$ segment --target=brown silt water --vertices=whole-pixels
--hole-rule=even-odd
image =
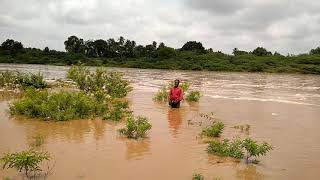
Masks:
[[[117,130],[124,126],[124,122],[114,123],[99,119],[75,120],[64,122],[41,121],[20,116],[11,116],[9,112],[9,104],[15,98],[12,93],[0,92],[0,154],[25,150],[29,148],[34,136],[39,135],[44,136],[44,144],[40,146],[38,150],[47,151],[53,156],[50,162],[53,166],[52,173],[46,178],[48,179],[152,179],[158,180],[169,179],[181,180],[192,179],[193,173],[201,173],[207,179],[219,178],[224,179],[243,179],[247,180],[262,179],[320,179],[320,161],[319,157],[320,147],[320,76],[304,75],[206,72],[130,69],[110,68],[125,73],[125,78],[133,84],[133,90],[127,97],[130,103],[130,108],[134,114],[147,117],[152,124],[152,128],[147,137],[141,140],[132,140],[119,136]],[[210,155],[206,152],[207,144],[205,139],[200,137],[201,130],[210,122],[206,119],[199,116],[203,113],[211,114],[226,125],[220,139],[238,137],[243,138],[250,137],[261,142],[266,141],[275,148],[265,156],[259,158],[259,164],[247,164],[242,160],[238,162],[232,159]],[[152,99],[158,88],[177,77],[192,84],[191,88],[200,90],[203,95],[198,103],[182,102],[180,109],[172,109],[166,104],[154,102]],[[65,79],[68,67],[36,65],[16,65],[0,64],[0,71],[5,69],[43,73],[48,80],[55,79]],[[0,169],[0,178],[22,179],[22,176],[12,169]],[[242,131],[232,127],[244,124],[250,125],[249,131]]]

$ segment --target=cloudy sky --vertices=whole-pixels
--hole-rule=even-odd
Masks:
[[[244,50],[252,50],[258,46],[263,46],[272,51],[277,51],[284,54],[291,53],[295,54],[307,52],[312,48],[320,46],[320,0],[315,0],[0,0],[0,42],[4,42],[8,37],[22,42],[25,47],[32,47],[43,48],[47,46],[51,49],[64,50],[63,42],[71,35],[75,35],[86,40],[102,38],[102,39],[124,37],[135,41],[139,44],[149,44],[153,41],[162,42],[171,47],[179,48],[187,41],[192,40],[201,41],[206,48],[212,48],[216,51],[220,50],[227,53],[231,53],[233,48],[237,47]]]

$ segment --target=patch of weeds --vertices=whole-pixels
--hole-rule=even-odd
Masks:
[[[153,99],[154,101],[161,102],[167,102],[169,97],[169,93],[167,88],[165,87],[163,87],[159,90],[158,90]]]
[[[110,107],[106,113],[105,114],[103,118],[105,120],[119,121],[131,113],[128,110],[129,106],[128,102],[115,101],[113,102],[112,102]]]
[[[145,137],[146,133],[150,130],[152,126],[145,117],[140,117],[140,116],[136,118],[132,116],[129,116],[127,119],[126,127],[118,130],[121,135],[127,136],[125,137],[130,138],[137,139]]]
[[[211,121],[215,120],[214,115],[214,113],[212,112],[210,113],[201,113],[200,116],[202,118],[204,118],[210,121]]]
[[[192,91],[188,92],[188,93],[186,97],[186,100],[189,102],[198,102],[201,96],[201,95],[200,91]]]
[[[204,180],[204,176],[203,175],[199,173],[195,173],[194,175],[193,173],[192,180]]]
[[[224,124],[221,122],[213,122],[213,124],[209,127],[205,128],[202,130],[202,134],[209,137],[220,137],[221,134],[224,128]]]
[[[3,169],[8,168],[14,168],[18,170],[20,172],[24,172],[27,177],[28,177],[30,173],[33,173],[41,171],[39,164],[44,161],[48,161],[50,159],[50,155],[46,152],[40,152],[29,150],[28,151],[24,151],[15,153],[9,153],[0,159],[3,163]]]
[[[116,72],[108,72],[105,70],[101,68],[97,68],[95,72],[94,73],[90,72],[88,68],[84,66],[73,66],[69,69],[68,74],[68,78],[74,81],[80,89],[86,92],[89,92],[102,91],[110,96],[110,97],[115,98],[121,98],[126,96],[132,89],[132,88],[129,84],[129,82],[123,79],[123,74]]]
[[[262,156],[266,155],[266,153],[273,149],[271,145],[265,142],[261,143],[263,144],[258,144],[257,141],[253,140],[249,138],[246,138],[242,143],[242,147],[245,149],[246,153],[246,162],[248,163],[250,158],[252,157],[256,158],[257,156]],[[257,161],[256,159],[252,162],[258,163],[260,161]]]
[[[232,157],[238,159],[239,159],[243,158],[244,154],[242,148],[242,141],[238,139],[236,139],[231,142],[227,139],[226,139],[221,142],[217,141],[212,141],[210,142],[208,147],[207,150],[208,153],[220,156]]]
[[[44,137],[42,135],[38,134],[32,137],[32,142],[30,144],[31,147],[40,147],[43,143],[44,145]]]

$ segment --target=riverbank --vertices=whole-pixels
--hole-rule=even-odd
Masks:
[[[236,72],[257,72],[280,73],[318,74],[320,74],[320,55],[309,55],[305,54],[296,56],[282,56],[278,55],[264,56],[256,56],[251,54],[237,55],[237,56],[214,52],[202,54],[194,52],[177,52],[176,55],[168,58],[162,57],[151,57],[129,58],[124,57],[108,58],[89,58],[83,55],[54,51],[45,52],[37,49],[29,49],[28,51],[17,53],[14,57],[10,55],[0,54],[0,63],[27,64],[67,65],[76,64],[80,62],[85,65],[93,66],[119,67],[149,69],[161,69],[182,70],[213,71]]]

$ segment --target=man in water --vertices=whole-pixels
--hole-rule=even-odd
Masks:
[[[179,108],[180,106],[180,101],[183,100],[183,91],[179,86],[180,81],[177,78],[174,83],[174,87],[170,89],[169,98],[169,105],[173,108]]]

